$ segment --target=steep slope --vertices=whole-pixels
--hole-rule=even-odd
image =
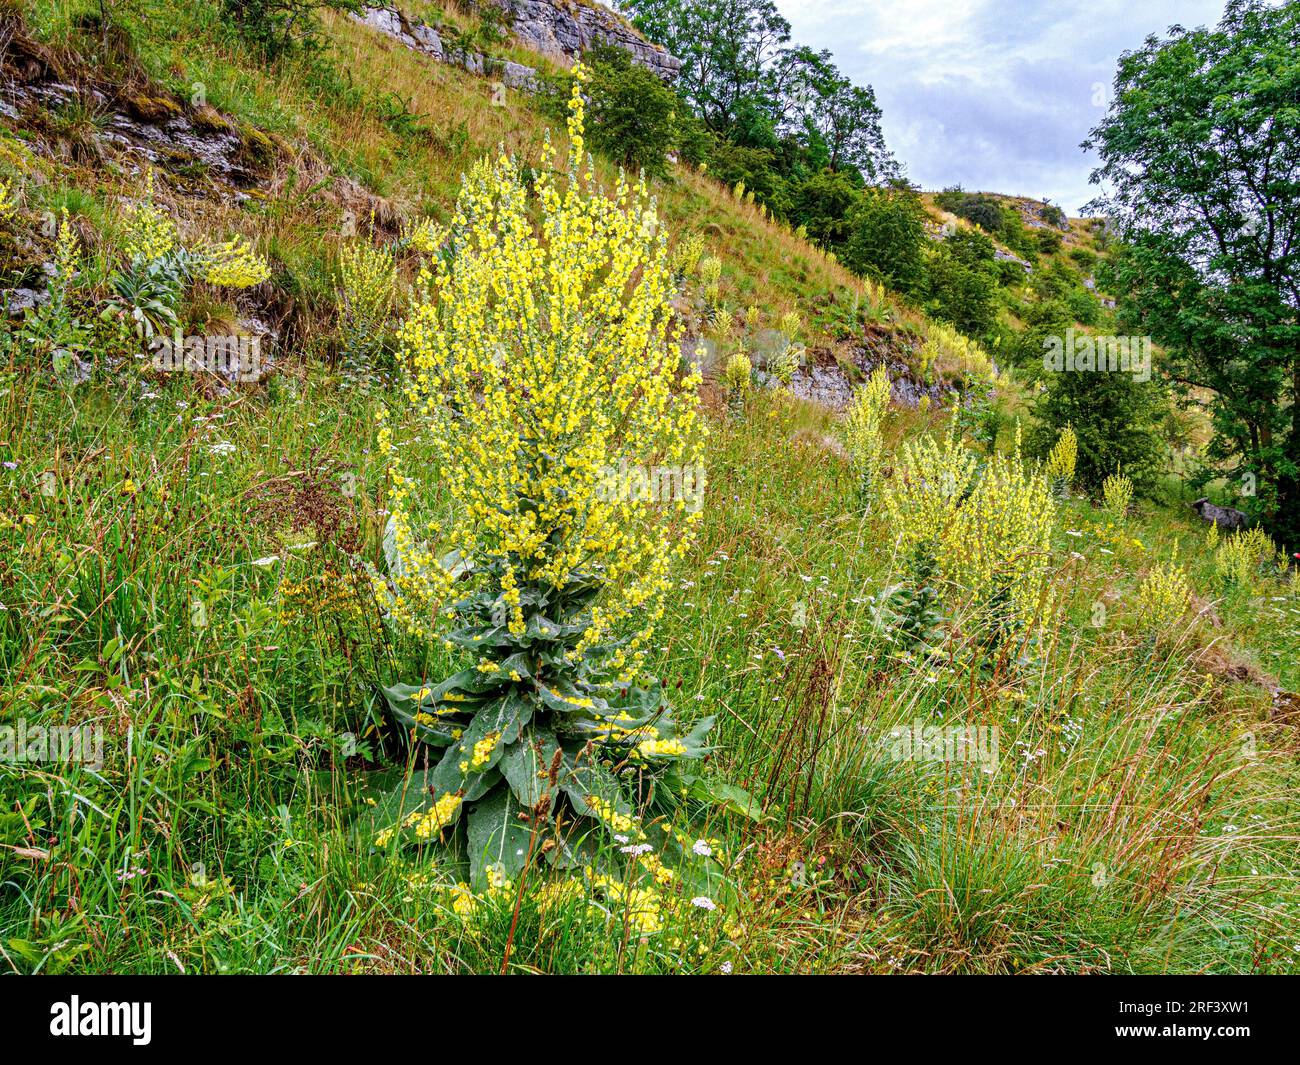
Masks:
[[[762,370],[788,311],[812,357],[791,385],[822,404],[763,387],[728,417],[714,387],[706,389],[708,496],[698,542],[678,566],[651,663],[684,723],[717,716],[712,773],[760,797],[761,821],[740,797],[701,812],[686,849],[726,864],[730,897],[693,908],[665,934],[630,935],[631,907],[512,911],[457,887],[433,853],[382,854],[354,830],[374,775],[402,778],[402,744],[375,684],[445,676],[453,658],[381,623],[364,566],[383,563],[386,461],[377,448],[380,410],[405,428],[405,467],[423,471],[432,450],[418,415],[403,408],[391,351],[350,358],[337,293],[345,253],[397,243],[398,288],[415,283],[420,259],[399,241],[423,220],[446,221],[463,173],[500,144],[535,166],[542,134],[563,135],[522,89],[499,86],[506,61],[548,75],[559,62],[490,35],[475,40],[483,77],[351,17],[325,19],[325,53],[267,65],[222,23],[216,3],[132,6],[104,26],[94,6],[41,3],[6,7],[0,179],[16,191],[14,217],[3,219],[5,287],[43,296],[63,210],[81,243],[74,306],[86,318],[104,311],[145,173],[186,245],[243,234],[270,263],[270,278],[243,290],[196,284],[181,305],[184,333],[262,332],[276,365],[256,383],[137,368],[138,337],[86,355],[84,374],[69,373],[12,323],[0,389],[0,718],[101,727],[103,765],[0,765],[0,938],[6,967],[26,971],[454,972],[502,970],[573,972],[1238,972],[1294,970],[1297,917],[1296,687],[1300,687],[1300,586],[1263,567],[1232,585],[1195,515],[1140,502],[1118,514],[1065,491],[1037,548],[1052,613],[1041,630],[990,648],[959,600],[927,618],[919,585],[952,586],[897,543],[900,517],[862,505],[837,408],[867,371],[885,363],[898,401],[883,419],[882,473],[919,488],[948,483],[914,458],[923,433],[965,428],[947,388],[989,368],[937,324],[860,279],[706,175],[680,166],[653,188],[673,243],[720,260],[716,294],[698,265],[686,267],[677,312],[715,370],[743,346]],[[1175,558],[1198,594],[1165,632],[1150,631],[1152,589]],[[403,12],[437,28],[440,45],[475,34],[479,23],[446,4],[410,4]],[[1076,223],[1039,261],[1085,276],[1072,250],[1094,251],[1096,234]],[[966,469],[996,466],[995,448],[965,444]],[[1022,527],[1016,514],[979,540],[990,551]],[[981,738],[963,758],[929,757],[937,745]]]

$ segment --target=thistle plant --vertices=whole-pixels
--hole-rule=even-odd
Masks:
[[[14,187],[4,179],[0,177],[0,222],[6,222],[15,217],[18,208],[16,195]]]
[[[803,325],[801,317],[797,311],[792,310],[784,313],[779,320],[779,329],[789,344],[793,344],[797,341]]]
[[[761,314],[760,309],[755,305],[749,305],[745,311],[745,319],[746,327],[751,331],[756,328],[759,323]]]
[[[939,566],[930,543],[920,542],[915,544],[908,558],[903,582],[890,593],[887,602],[900,645],[910,653],[926,653],[935,645],[943,618],[939,609],[941,594],[937,587]]]
[[[857,488],[859,502],[864,511],[869,510],[875,498],[883,448],[882,424],[891,394],[891,385],[887,371],[883,364],[876,367],[866,385],[855,393],[845,423],[848,448],[857,476]]]
[[[269,266],[238,238],[197,252],[184,247],[173,219],[154,201],[154,173],[148,171],[143,198],[132,205],[126,217],[122,251],[125,262],[109,279],[113,294],[108,307],[127,317],[137,335],[145,339],[179,328],[179,309],[184,293],[196,274],[213,284],[226,287],[249,287],[269,277]]]
[[[1177,547],[1169,561],[1157,563],[1148,573],[1138,590],[1138,606],[1140,622],[1143,628],[1151,638],[1158,641],[1172,625],[1185,614],[1191,597],[1191,589],[1186,572],[1177,562]]]
[[[681,499],[649,503],[618,474],[626,468],[699,469],[703,434],[697,407],[698,372],[678,380],[680,326],[673,325],[671,262],[657,208],[642,182],[632,188],[621,175],[612,196],[596,183],[583,147],[582,67],[569,102],[567,182],[554,179],[549,141],[533,185],[541,221],[535,230],[518,163],[503,153],[472,168],[457,200],[450,237],[455,253],[425,267],[418,288],[426,294],[398,332],[412,414],[430,451],[416,475],[406,473],[389,421],[381,421],[378,444],[390,463],[389,521],[384,538],[389,574],[376,585],[394,623],[466,659],[465,667],[436,683],[399,684],[384,691],[394,716],[436,762],[420,781],[407,781],[376,809],[377,844],[443,840],[467,853],[473,885],[510,878],[540,863],[565,868],[592,864],[600,838],[621,837],[636,852],[626,872],[664,884],[656,869],[672,857],[671,835],[649,844],[626,785],[632,779],[661,799],[703,785],[689,765],[706,751],[707,718],[686,735],[678,733],[659,685],[640,672],[669,587],[670,564],[689,549],[700,512]],[[416,519],[427,475],[445,502],[425,520]]]
[[[904,549],[909,550],[918,543],[938,540],[955,520],[958,511],[969,494],[976,478],[979,459],[960,442],[953,424],[942,442],[930,433],[906,443],[896,458],[894,476],[880,495],[890,522]]]
[[[336,292],[336,307],[341,350],[347,357],[356,360],[367,360],[383,349],[387,338],[397,285],[397,269],[392,249],[373,246],[361,239],[348,244],[339,253],[339,282]],[[417,229],[417,239],[432,241],[433,234]]]
[[[163,258],[177,248],[179,241],[175,224],[169,215],[154,202],[154,175],[151,169],[147,172],[144,198],[133,206],[127,217],[123,250],[128,260],[133,264],[147,264]]]
[[[403,226],[402,243],[423,255],[430,256],[440,253],[445,245],[448,235],[448,228],[429,218],[424,218],[416,222]]]
[[[720,283],[722,264],[720,258],[713,256],[707,256],[700,260],[699,273],[702,291],[706,302],[713,307],[718,303],[720,291]]]
[[[695,233],[684,239],[674,246],[672,253],[672,266],[674,277],[678,284],[695,273],[700,264],[705,246],[703,234]]]
[[[786,343],[772,356],[769,368],[772,374],[783,387],[788,389],[792,384],[795,373],[799,365],[799,350],[793,345]]]
[[[1077,459],[1077,436],[1072,427],[1067,426],[1062,432],[1049,454],[1045,466],[1045,473],[1055,495],[1061,498],[1068,497],[1069,489],[1074,477]]]
[[[1114,518],[1117,523],[1122,523],[1126,520],[1133,493],[1133,484],[1127,476],[1117,472],[1109,476],[1103,484],[1103,501],[1104,509]]]
[[[991,385],[997,381],[996,369],[986,350],[979,344],[945,323],[935,321],[928,324],[920,355],[920,364],[923,374],[928,376],[931,371],[937,371],[944,376]],[[872,305],[882,302],[883,293],[867,280],[867,296]]]
[[[725,341],[729,336],[734,325],[734,316],[730,311],[724,308],[720,308],[717,312],[714,318],[714,330],[719,339]]]
[[[25,344],[50,357],[56,377],[64,378],[78,353],[88,349],[92,332],[75,313],[72,296],[81,263],[81,241],[70,221],[67,210],[63,207],[57,232],[53,273],[49,283],[47,300],[28,312],[19,335]]]

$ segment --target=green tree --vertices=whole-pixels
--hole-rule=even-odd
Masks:
[[[222,17],[237,30],[244,39],[272,60],[295,50],[314,51],[320,47],[320,12],[327,10],[354,13],[361,12],[362,0],[222,0]]]
[[[850,226],[849,214],[861,196],[861,185],[848,174],[827,169],[805,179],[793,191],[789,218],[794,224],[804,226],[809,237],[825,246],[838,249],[849,234]]]
[[[667,154],[675,147],[678,98],[652,71],[632,61],[631,54],[624,49],[606,45],[589,50],[584,59],[592,68],[587,87],[589,99],[588,128],[593,148],[633,170],[643,170],[648,174],[661,175],[665,172]]]
[[[908,188],[871,188],[861,194],[847,218],[848,235],[842,254],[843,261],[852,270],[874,278],[905,294],[914,295],[922,291],[925,278],[925,251],[927,240],[924,224],[926,215],[919,197]]]
[[[1141,48],[1121,57],[1110,111],[1084,144],[1103,160],[1092,179],[1109,181],[1115,192],[1095,202],[1118,223],[1124,243],[1106,281],[1120,299],[1120,315],[1127,328],[1144,330],[1167,349],[1160,369],[1183,391],[1210,393],[1215,434],[1210,452],[1236,474],[1252,474],[1260,494],[1253,504],[1274,533],[1292,547],[1300,543],[1300,272],[1300,3],[1272,6],[1259,0],[1230,0],[1217,29],[1172,27],[1167,38],[1148,37]]]
[[[982,232],[971,229],[957,231],[928,253],[926,281],[927,308],[933,315],[949,322],[970,338],[984,340],[992,334],[997,318],[997,290],[999,277],[991,239]]]
[[[677,88],[709,129],[738,146],[773,152],[773,163],[785,182],[795,183],[821,170],[856,171],[866,182],[894,178],[898,168],[886,148],[880,125],[881,114],[871,87],[856,86],[836,69],[830,53],[790,44],[790,26],[771,0],[628,0],[624,7],[631,12],[640,31],[683,61]]]
[[[1046,390],[1032,409],[1038,423],[1028,436],[1027,449],[1032,454],[1045,458],[1066,425],[1073,427],[1079,439],[1075,481],[1081,487],[1096,493],[1109,475],[1121,470],[1139,487],[1149,489],[1162,468],[1165,451],[1159,428],[1169,409],[1155,381],[1139,381],[1127,372],[1065,371],[1051,373]]]
[[[790,38],[790,25],[771,0],[632,0],[624,6],[633,14],[637,26],[651,40],[662,45],[683,62],[677,86],[707,124],[718,133],[730,130],[739,121],[745,101],[757,98],[769,106],[779,90],[773,66]]]

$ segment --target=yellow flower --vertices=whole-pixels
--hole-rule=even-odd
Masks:
[[[644,757],[679,756],[687,754],[686,745],[679,739],[674,738],[667,740],[652,739],[644,741],[638,745],[637,752]]]
[[[217,246],[207,253],[207,260],[203,275],[205,280],[214,285],[222,287],[245,288],[260,284],[270,277],[270,268],[266,261],[256,254],[248,243],[238,236]]]
[[[1054,489],[1063,494],[1069,487],[1076,471],[1078,446],[1077,435],[1072,427],[1067,426],[1062,432],[1048,456],[1045,471]]]
[[[875,494],[883,449],[882,423],[891,395],[891,383],[884,364],[876,368],[865,387],[857,390],[849,409],[845,424],[848,447],[858,474],[858,487],[860,502],[868,504]]]
[[[13,188],[8,182],[0,177],[0,221],[7,221],[15,216],[17,212],[17,203]]]
[[[416,522],[412,502],[422,494],[403,468],[387,422],[380,424],[380,449],[390,462],[389,532],[400,563],[385,594],[393,617],[412,633],[437,636],[438,611],[458,577],[440,564],[450,550],[495,567],[513,636],[526,628],[520,590],[527,587],[560,588],[598,571],[604,586],[572,655],[576,660],[616,632],[628,641],[609,663],[619,676],[631,677],[644,659],[668,589],[670,563],[689,549],[700,514],[683,500],[660,506],[606,491],[611,467],[700,468],[703,431],[697,399],[700,374],[680,375],[682,326],[673,315],[673,269],[659,208],[643,183],[602,189],[590,173],[583,142],[582,69],[579,65],[569,107],[567,165],[551,166],[556,154],[548,143],[532,189],[541,219],[535,226],[518,162],[504,155],[479,161],[467,174],[448,229],[451,254],[433,258],[422,271],[416,290],[423,294],[398,333],[401,360],[408,367],[407,394],[429,448],[428,476],[450,503],[433,522]]]
[[[154,173],[149,169],[146,179],[145,195],[142,201],[135,205],[127,219],[124,250],[128,259],[151,262],[161,259],[177,246],[178,240],[175,224],[167,214],[153,202]]]

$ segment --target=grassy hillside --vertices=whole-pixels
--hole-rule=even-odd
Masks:
[[[755,387],[732,417],[717,372],[742,344],[755,354],[789,311],[811,355],[796,384],[820,367],[854,385],[879,360],[934,393],[886,414],[884,468],[903,484],[909,443],[965,426],[944,387],[988,366],[927,318],[849,272],[707,176],[681,168],[653,188],[675,245],[697,236],[722,265],[716,294],[692,264],[677,305],[686,333],[714,343],[703,394],[709,487],[698,539],[678,565],[650,661],[685,725],[717,714],[709,774],[758,798],[756,818],[739,803],[694,807],[684,828],[725,870],[716,910],[686,905],[653,934],[638,935],[637,912],[579,895],[548,906],[523,893],[474,899],[441,869],[436,850],[385,852],[355,829],[379,776],[401,775],[404,749],[375,685],[449,674],[455,657],[384,624],[364,567],[384,565],[385,461],[377,446],[375,414],[385,406],[406,433],[405,468],[426,468],[434,447],[402,400],[391,350],[361,361],[340,350],[336,286],[341,251],[392,240],[424,218],[447,222],[462,173],[499,143],[534,164],[548,119],[525,97],[422,57],[345,18],[328,19],[324,53],[266,66],[203,3],[122,7],[107,28],[92,4],[36,3],[6,9],[11,69],[46,67],[76,91],[47,107],[39,94],[4,112],[0,177],[18,190],[16,214],[5,222],[7,288],[35,287],[59,240],[46,221],[65,210],[82,247],[74,300],[81,318],[99,320],[143,176],[139,153],[112,140],[117,116],[182,115],[195,129],[225,136],[233,171],[160,152],[154,193],[188,243],[243,234],[271,266],[270,280],[242,291],[195,283],[181,307],[186,334],[265,325],[275,370],[257,385],[149,371],[134,339],[99,329],[83,372],[52,374],[50,356],[10,326],[0,389],[0,723],[96,723],[106,733],[102,766],[0,761],[0,966],[11,971],[412,972],[1273,972],[1297,970],[1297,748],[1300,587],[1270,564],[1225,580],[1220,553],[1190,510],[1140,502],[1122,514],[1071,494],[1051,504],[1039,623],[989,641],[963,588],[949,585],[926,648],[906,646],[895,593],[919,582],[889,508],[859,506],[851,440],[839,413],[779,388]],[[894,758],[899,735],[924,727],[996,729],[978,758]],[[1187,610],[1153,633],[1146,578],[1176,555],[1195,592]],[[398,252],[399,290],[415,283],[420,256]],[[1017,384],[1001,379],[1004,409],[1025,409]],[[1074,222],[1059,259],[1093,238]],[[992,463],[990,448],[967,441],[972,463]]]

